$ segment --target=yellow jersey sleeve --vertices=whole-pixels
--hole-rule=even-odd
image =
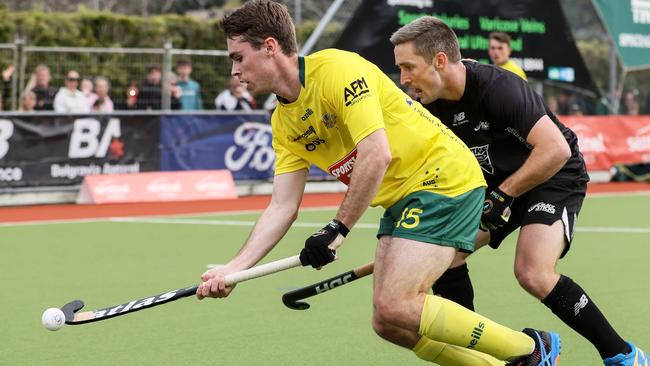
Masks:
[[[376,73],[367,66],[363,59],[345,54],[345,68],[341,70],[341,63],[334,57],[323,66],[322,75],[329,75],[323,79],[322,92],[325,99],[331,102],[349,132],[351,138],[355,145],[376,130],[385,128],[382,106],[380,102],[379,80]]]

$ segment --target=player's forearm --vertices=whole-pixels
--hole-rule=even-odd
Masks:
[[[499,185],[500,190],[513,197],[517,197],[527,192],[531,189],[545,182],[558,172],[566,163],[570,156],[570,149],[567,154],[566,149],[548,147],[546,148],[540,147],[535,147],[526,161],[519,169]]]
[[[344,199],[336,216],[337,219],[345,224],[349,228],[353,227],[370,204],[378,191],[391,160],[391,156],[384,130],[380,130],[377,134],[373,133],[364,144],[358,146],[358,152],[354,167],[353,174]]]
[[[234,258],[226,265],[234,271],[237,271],[249,268],[257,263],[268,254],[273,247],[278,243],[287,232],[297,217],[298,208],[287,205],[277,205],[272,203],[264,211],[256,223],[245,243]]]

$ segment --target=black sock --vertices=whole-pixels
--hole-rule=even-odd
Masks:
[[[432,287],[433,293],[434,294],[455,302],[473,311],[474,307],[473,301],[474,295],[473,287],[468,272],[467,263],[462,264],[464,265],[455,268],[451,268],[444,272],[440,278],[435,283]]]
[[[546,306],[566,324],[593,344],[600,354],[603,359],[612,357],[620,353],[628,353],[632,351],[627,344],[617,333],[612,327],[593,301],[579,285],[573,282],[570,278],[561,275],[560,279],[548,296],[542,302]]]

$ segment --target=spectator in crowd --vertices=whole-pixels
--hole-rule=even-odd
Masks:
[[[160,67],[156,65],[151,65],[147,67],[147,73],[146,78],[139,91],[139,95],[137,99],[137,109],[148,110],[161,110],[161,85],[162,75]]]
[[[558,115],[583,115],[586,111],[586,107],[583,100],[575,95],[571,90],[567,89],[563,89],[558,98]]]
[[[2,89],[0,92],[0,110],[10,110],[11,86],[12,76],[13,76],[15,69],[14,65],[9,64],[2,72]]]
[[[53,86],[49,85],[51,78],[50,70],[49,67],[43,64],[39,64],[35,69],[34,77],[35,79],[35,86],[30,90],[36,94],[37,100],[36,110],[54,110],[53,103],[54,99],[57,93],[57,89]]]
[[[180,101],[182,110],[203,110],[203,103],[201,93],[201,89],[199,83],[190,78],[192,71],[192,65],[190,59],[180,58],[176,64],[176,72],[178,76],[176,84],[181,89],[181,94]]]
[[[88,100],[94,93],[93,91],[94,89],[94,84],[92,80],[88,78],[85,77],[81,79],[80,88],[81,91]]]
[[[118,109],[137,109],[138,105],[138,101],[140,92],[136,80],[131,80],[127,86],[124,91],[124,99],[123,104]]]
[[[646,114],[650,115],[650,90],[646,92],[646,95],[644,109],[644,114]]]
[[[249,110],[255,109],[256,105],[254,99],[246,89],[245,85],[240,82],[237,76],[231,76],[229,83],[229,88],[223,91],[216,97],[215,101],[216,109],[229,111],[238,110],[251,111]]]
[[[558,100],[556,97],[552,96],[548,96],[546,99],[546,103],[548,108],[552,113],[557,115],[558,114],[559,105]]]
[[[109,81],[103,76],[98,76],[100,77],[95,78],[95,93],[91,93],[90,97],[87,97],[87,101],[91,111],[96,112],[113,112],[114,108],[113,102],[108,94],[109,93],[110,85]]]
[[[492,63],[502,68],[512,72],[521,77],[522,79],[527,80],[527,77],[525,73],[510,57],[512,50],[510,45],[511,39],[508,34],[501,32],[494,32],[489,35],[489,43],[488,54]]]
[[[181,99],[182,97],[183,91],[179,85],[178,87],[178,79],[177,74],[171,73],[168,78],[170,93],[170,106],[172,110],[178,110],[182,109]]]
[[[59,113],[83,113],[91,111],[84,95],[78,88],[80,81],[80,77],[78,72],[74,70],[69,70],[65,79],[65,87],[60,88],[54,99],[54,110]]]
[[[628,115],[640,115],[640,107],[638,99],[638,89],[630,90],[624,92],[623,94],[621,106],[621,114]]]
[[[20,100],[20,102],[19,111],[24,112],[31,112],[35,111],[35,108],[37,104],[37,97],[35,93],[31,91],[26,91],[21,95]]]
[[[585,115],[581,107],[578,103],[573,103],[572,105],[571,103],[570,115],[579,116]]]

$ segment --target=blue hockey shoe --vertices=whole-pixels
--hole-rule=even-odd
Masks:
[[[561,342],[560,337],[557,333],[534,330],[534,329],[527,328],[522,331],[531,337],[535,343],[535,348],[532,354],[522,357],[508,363],[506,366],[557,366],[561,350]]]
[[[626,342],[632,350],[629,354],[619,354],[613,357],[603,360],[606,366],[650,366],[650,356],[630,342]]]

